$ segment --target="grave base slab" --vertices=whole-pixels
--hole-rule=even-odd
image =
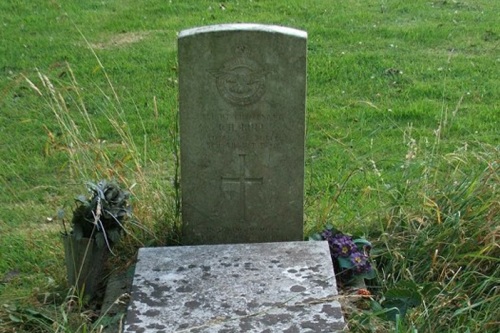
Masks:
[[[242,332],[340,332],[346,328],[338,299],[335,279],[327,241],[309,242],[296,242],[187,246],[140,249],[132,289],[132,298],[127,315],[125,332],[193,332],[205,333]]]

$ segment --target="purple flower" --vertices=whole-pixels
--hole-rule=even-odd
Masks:
[[[321,234],[322,238],[325,240],[329,240],[333,235],[332,231],[329,229],[325,229]]]
[[[346,235],[335,229],[327,226],[319,235],[321,239],[328,241],[330,252],[337,278],[337,281],[340,285],[348,283],[359,276],[363,278],[370,279],[374,278],[375,274],[370,262],[370,256],[371,244],[363,238],[356,238],[355,240],[350,236]],[[318,239],[318,234],[316,234],[314,239]]]
[[[368,272],[371,270],[371,266],[368,260],[367,256],[357,251],[351,254],[350,259],[350,260],[354,267],[353,268],[355,272],[360,274]]]
[[[352,263],[355,267],[358,267],[364,264],[364,260],[365,261],[361,253],[357,252],[351,254],[350,259]]]
[[[328,239],[330,246],[332,254],[336,259],[340,256],[344,257],[348,257],[355,251],[357,251],[357,248],[353,241],[351,237],[342,234],[338,234],[329,239]]]

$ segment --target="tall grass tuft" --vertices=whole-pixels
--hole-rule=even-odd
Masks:
[[[176,240],[179,222],[177,181],[178,173],[178,154],[176,144],[177,136],[175,115],[171,118],[172,129],[169,135],[173,159],[165,163],[148,159],[148,134],[144,128],[144,143],[139,147],[135,141],[127,122],[127,113],[138,110],[124,110],[114,88],[109,80],[110,96],[100,87],[103,104],[99,107],[97,115],[87,109],[84,90],[79,84],[70,66],[66,64],[67,80],[54,79],[38,71],[37,81],[24,77],[29,85],[45,102],[52,112],[59,128],[59,136],[47,129],[49,140],[45,148],[45,154],[63,154],[65,161],[64,167],[68,183],[84,184],[85,182],[103,179],[112,179],[118,181],[131,192],[134,217],[125,242],[129,241],[133,248],[147,244],[163,244],[169,240]],[[157,116],[158,111],[155,103],[154,112]],[[128,252],[129,256],[134,252]]]
[[[422,298],[422,304],[409,312],[403,322],[405,329],[399,328],[400,332],[496,332],[499,326],[497,309],[500,305],[500,242],[500,149],[479,143],[477,149],[470,153],[464,146],[453,153],[444,155],[436,154],[434,148],[420,156],[412,155],[402,167],[402,181],[396,186],[383,185],[386,190],[386,200],[381,203],[386,212],[381,231],[373,231],[374,246],[378,251],[375,256],[379,269],[379,293],[383,302],[383,293],[404,281],[413,282]],[[359,325],[367,316],[359,316],[355,326],[362,331],[368,331],[367,326]]]
[[[80,86],[70,66],[66,63],[65,76],[52,77],[39,71],[31,78],[24,76],[24,80],[52,112],[55,123],[51,128],[45,127],[48,139],[44,149],[45,156],[58,156],[58,160],[65,161],[55,172],[59,175],[60,183],[53,186],[60,186],[66,194],[65,200],[72,203],[74,198],[84,190],[86,182],[93,182],[104,179],[117,181],[131,193],[132,217],[125,225],[126,234],[113,250],[118,255],[111,259],[114,267],[125,270],[133,261],[137,248],[141,246],[164,245],[178,242],[179,228],[178,147],[177,118],[176,112],[168,112],[169,121],[171,125],[166,140],[170,154],[167,161],[154,161],[148,157],[148,147],[150,143],[146,129],[143,125],[143,143],[138,145],[134,138],[138,137],[136,133],[132,134],[127,119],[128,114],[138,110],[124,110],[115,89],[106,75],[109,87],[99,87],[101,104],[97,110],[90,110],[87,103],[86,89]],[[102,332],[101,320],[95,322],[95,314],[83,303],[83,299],[70,290],[65,300],[56,301],[52,309],[46,306],[42,312],[31,310],[35,316],[42,316],[44,320],[31,320],[31,317],[24,314],[27,310],[22,308],[5,308],[0,317],[6,316],[6,321],[12,322],[12,318],[19,320],[15,326],[35,332]],[[68,221],[74,206],[66,203],[65,211],[59,212],[59,219]],[[154,100],[154,117],[158,119],[160,112]],[[101,64],[101,70],[106,73]]]

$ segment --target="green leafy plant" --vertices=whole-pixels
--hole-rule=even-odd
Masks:
[[[87,185],[91,196],[80,195],[75,199],[77,206],[73,213],[72,224],[73,228],[71,235],[78,240],[84,238],[94,239],[99,247],[106,245],[110,250],[113,243],[118,241],[124,229],[124,222],[131,213],[131,207],[128,202],[129,197],[129,193],[121,189],[117,183],[102,180],[95,184],[89,182]]]
[[[0,308],[5,314],[5,318],[0,317],[0,330],[3,325],[1,325],[3,321],[10,322],[14,324],[18,327],[23,329],[23,331],[30,331],[32,332],[42,330],[46,331],[50,331],[56,321],[42,312],[29,307],[25,307],[16,305],[11,305],[3,304]]]
[[[375,271],[370,262],[370,251],[372,247],[371,243],[366,239],[359,237],[354,237],[344,234],[331,226],[328,226],[320,233],[315,234],[310,237],[311,240],[328,240],[330,251],[338,282],[340,286],[349,285],[364,286],[364,279],[371,279],[375,277]]]
[[[380,302],[372,301],[372,306],[373,310],[387,309],[384,313],[386,319],[396,322],[399,320],[404,320],[405,316],[409,309],[419,306],[422,302],[422,297],[419,291],[419,287],[412,281],[401,281],[390,289],[385,292]]]

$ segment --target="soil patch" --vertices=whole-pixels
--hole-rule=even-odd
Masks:
[[[126,32],[111,36],[105,41],[90,44],[92,48],[97,49],[108,49],[121,47],[136,43],[142,41],[150,35],[150,32],[146,31],[140,32]]]

